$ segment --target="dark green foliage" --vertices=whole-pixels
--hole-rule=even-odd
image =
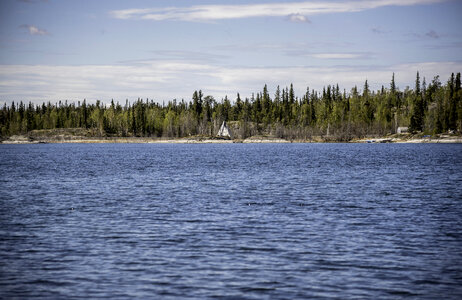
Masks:
[[[420,83],[420,79],[419,72],[417,72],[415,87],[414,92],[414,98],[412,110],[412,114],[410,119],[410,123],[409,130],[412,132],[422,131],[423,127],[424,115],[424,101],[422,97]]]
[[[327,85],[321,93],[307,89],[305,94],[298,98],[295,94],[293,85],[283,88],[277,87],[273,98],[269,95],[268,86],[264,86],[262,91],[244,99],[238,94],[233,103],[226,97],[218,102],[211,96],[204,96],[200,90],[194,92],[190,102],[173,100],[162,105],[153,101],[139,99],[131,104],[127,101],[123,107],[113,101],[107,106],[98,101],[94,104],[88,104],[86,100],[77,103],[59,102],[53,105],[49,102],[36,106],[21,102],[3,106],[0,111],[0,133],[3,137],[18,134],[25,134],[32,130],[63,128],[89,128],[101,136],[185,137],[192,135],[215,135],[222,121],[226,120],[236,128],[236,137],[244,138],[258,134],[268,134],[291,139],[296,138],[305,139],[315,135],[328,135],[339,140],[346,140],[371,134],[380,135],[395,132],[398,126],[409,126],[411,131],[416,132],[439,133],[449,131],[462,131],[462,93],[460,73],[452,74],[446,85],[442,85],[437,75],[427,87],[424,80],[421,87],[419,72],[417,74],[414,90],[405,89],[402,93],[396,85],[393,73],[389,90],[384,87],[377,91],[371,91],[366,80],[361,94],[355,86],[349,93],[345,91],[341,92],[338,85]]]

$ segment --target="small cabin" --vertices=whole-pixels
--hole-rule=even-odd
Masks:
[[[397,130],[397,134],[400,134],[409,133],[409,128],[407,127],[398,127]]]

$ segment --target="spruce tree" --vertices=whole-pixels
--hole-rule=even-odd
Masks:
[[[456,76],[455,85],[455,102],[457,113],[457,128],[459,131],[459,133],[462,132],[462,95],[461,78],[461,74],[459,71]]]
[[[451,130],[455,130],[457,126],[457,95],[456,78],[454,77],[454,73],[452,73],[450,79],[448,83],[449,88],[448,105],[448,113],[447,111],[448,119],[448,129]],[[459,79],[459,87],[460,85],[460,77]]]
[[[423,128],[424,112],[422,94],[421,95],[420,79],[419,72],[417,72],[414,93],[414,98],[412,112],[410,122],[409,130],[412,132],[422,131]]]
[[[87,110],[86,99],[83,100],[82,108],[83,124],[82,124],[84,128],[88,128],[88,119]]]

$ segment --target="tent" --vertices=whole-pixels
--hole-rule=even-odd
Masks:
[[[231,133],[226,123],[226,121],[224,121],[221,126],[217,134],[218,137],[223,137],[232,138],[231,135]]]

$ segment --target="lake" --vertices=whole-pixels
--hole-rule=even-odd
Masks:
[[[186,298],[255,299],[362,298],[368,299],[427,298],[461,299],[462,295],[462,145],[420,144],[37,144],[33,145],[0,145],[0,298],[159,298],[163,299]]]

